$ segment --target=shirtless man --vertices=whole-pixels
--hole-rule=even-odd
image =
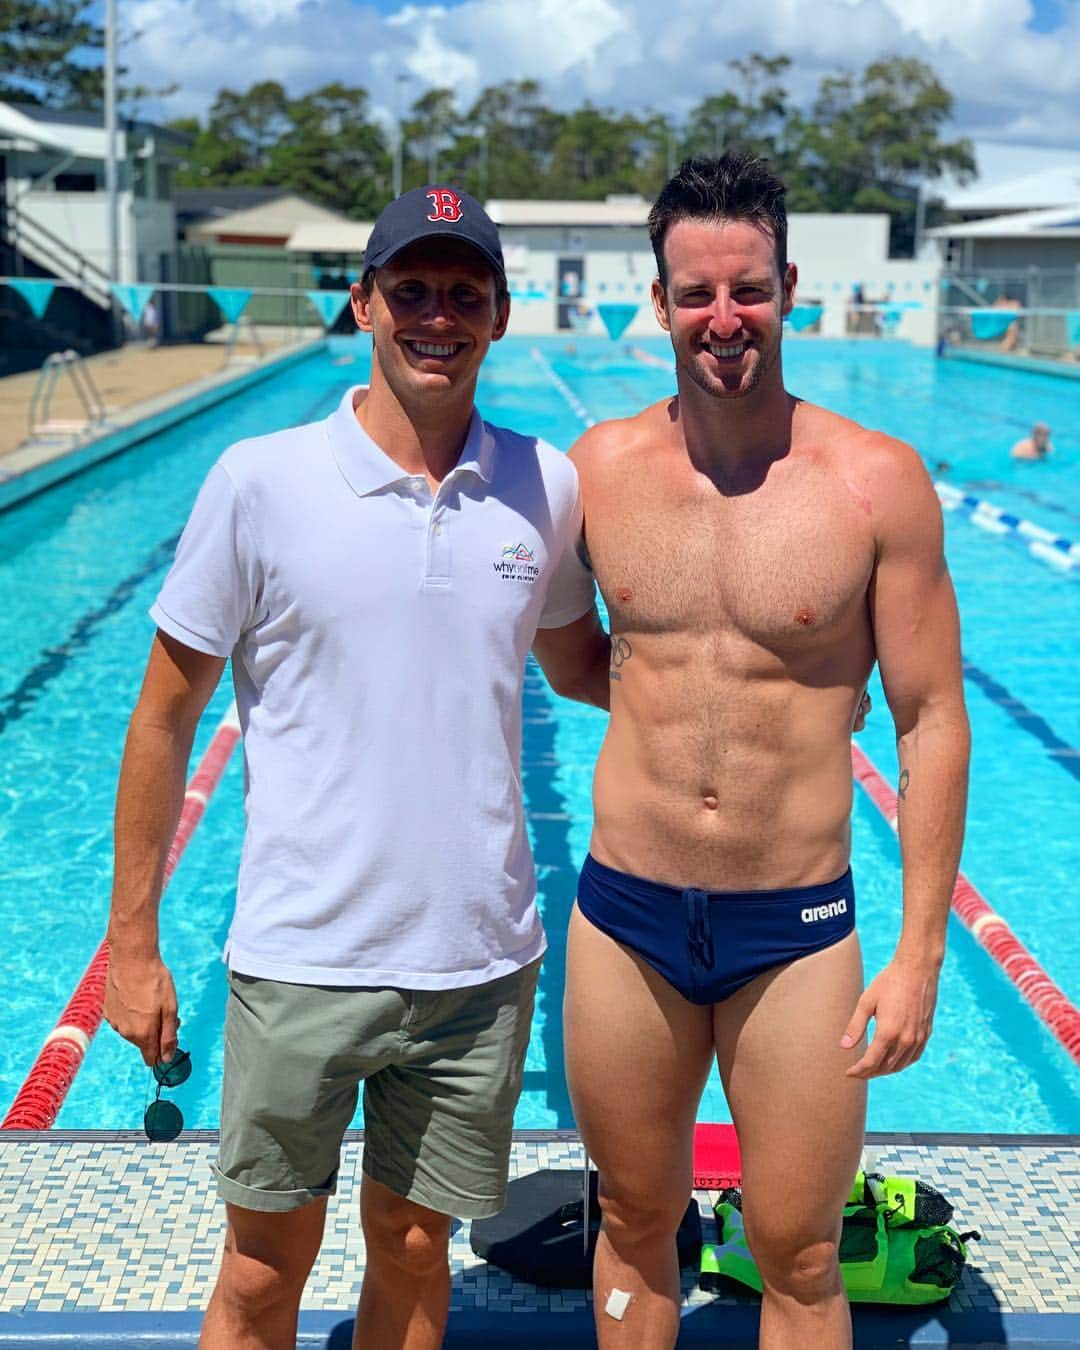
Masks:
[[[567,1068],[578,1126],[600,1173],[603,1222],[594,1271],[599,1345],[647,1350],[675,1345],[679,1322],[675,1232],[690,1195],[694,1115],[715,1054],[740,1139],[747,1237],[764,1281],[760,1345],[767,1350],[830,1350],[851,1345],[850,1318],[836,1259],[842,1207],[860,1158],[867,1079],[902,1069],[920,1056],[930,1032],[964,820],[968,747],[955,601],[943,557],[941,516],[931,481],[911,448],[787,394],[781,372],[781,321],[792,305],[797,271],[787,260],[783,187],[761,161],[730,154],[718,161],[688,161],[660,195],[649,220],[659,270],[652,301],[676,353],[678,393],[629,419],[593,427],[573,451],[584,493],[588,551],[612,619],[611,721],[594,776],[594,831],[571,922],[566,993]],[[877,659],[898,739],[904,924],[894,957],[864,990],[849,863],[852,780],[849,744],[856,706]],[[605,1311],[612,1289],[633,1296],[621,1319]]]

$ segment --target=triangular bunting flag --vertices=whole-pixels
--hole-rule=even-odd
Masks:
[[[345,304],[350,298],[350,292],[333,290],[311,290],[306,292],[307,297],[318,313],[325,328],[330,328],[339,316]]]
[[[154,285],[142,284],[127,284],[113,283],[111,287],[112,292],[127,312],[134,319],[136,323],[140,323],[147,305],[156,288]]]
[[[635,304],[623,303],[602,303],[597,306],[597,311],[611,339],[616,341],[624,333],[636,316],[639,306]]]
[[[44,280],[22,279],[10,279],[5,283],[17,292],[26,302],[36,318],[41,319],[49,303],[55,286],[53,282]]]
[[[217,305],[223,316],[227,321],[235,323],[242,313],[252,294],[250,289],[223,287],[209,287],[206,294]]]

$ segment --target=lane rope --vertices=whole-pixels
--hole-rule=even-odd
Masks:
[[[109,954],[107,941],[102,940],[54,1029],[49,1033],[2,1123],[0,1130],[47,1130],[53,1125],[102,1020]],[[181,816],[166,858],[162,889],[167,886],[241,735],[236,705],[232,704],[218,725],[205,752],[187,786]]]
[[[538,347],[532,347],[531,356],[545,372],[575,413],[588,429],[596,423],[582,402],[566,382],[558,373],[547,358]]]
[[[971,523],[989,533],[1015,538],[1026,544],[1030,554],[1039,560],[1062,570],[1071,572],[1080,567],[1080,545],[1050,530],[1022,518],[972,494],[966,493],[950,484],[936,480],[934,485],[943,509],[965,511]]]
[[[951,901],[952,911],[1003,972],[1076,1063],[1080,1064],[1080,1012],[970,881],[959,872]],[[851,752],[854,777],[894,831],[898,832],[896,794],[864,751],[853,742]]]

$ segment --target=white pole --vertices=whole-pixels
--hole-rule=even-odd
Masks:
[[[119,267],[117,151],[117,125],[116,90],[117,67],[116,0],[106,0],[106,14],[104,88],[106,144],[106,170],[108,269],[110,282],[119,282]]]

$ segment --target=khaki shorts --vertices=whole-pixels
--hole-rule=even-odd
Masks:
[[[343,1134],[353,1118],[362,1081],[365,1136],[362,1170],[390,1190],[432,1210],[463,1218],[486,1218],[504,1206],[514,1110],[519,1098],[540,961],[478,987],[431,991],[296,985],[229,973],[219,1159],[215,1171],[221,1198],[246,1209],[288,1211],[335,1192]]]

